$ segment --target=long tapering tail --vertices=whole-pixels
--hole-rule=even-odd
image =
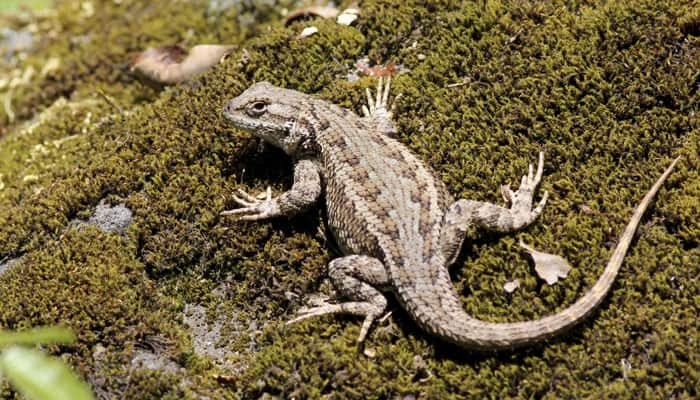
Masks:
[[[633,215],[620,238],[619,242],[602,274],[595,284],[584,296],[571,306],[553,315],[531,321],[508,323],[495,323],[482,321],[465,314],[455,290],[440,294],[440,309],[436,310],[428,307],[418,294],[411,290],[400,290],[398,294],[407,309],[415,318],[420,326],[432,334],[459,346],[472,349],[493,350],[517,347],[536,342],[551,337],[568,329],[580,322],[587,316],[602,302],[612,285],[642,217],[654,197],[681,157],[677,157],[652,187],[636,208]],[[448,275],[440,278],[449,281]]]

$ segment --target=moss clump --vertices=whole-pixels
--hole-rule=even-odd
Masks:
[[[116,397],[143,393],[153,398],[205,395],[215,398],[299,397],[388,398],[413,395],[420,398],[583,398],[602,394],[608,397],[693,398],[700,387],[697,312],[700,229],[698,221],[700,130],[698,123],[698,40],[686,19],[690,1],[590,2],[363,2],[361,16],[354,28],[316,19],[319,34],[295,41],[304,22],[284,28],[273,12],[258,24],[239,26],[245,15],[259,15],[270,6],[212,11],[205,2],[172,2],[156,8],[137,1],[95,1],[93,18],[78,17],[82,2],[65,1],[41,27],[56,34],[15,66],[23,69],[53,54],[65,60],[57,70],[17,92],[14,105],[18,122],[0,121],[4,133],[0,171],[6,189],[0,191],[0,258],[23,256],[21,264],[0,276],[0,292],[12,300],[0,304],[0,324],[13,328],[63,321],[75,328],[82,341],[65,356],[101,391]],[[343,79],[364,55],[374,62],[395,62],[407,71],[394,79],[395,92],[404,94],[395,118],[403,140],[436,170],[456,196],[498,202],[498,186],[518,179],[541,148],[547,152],[544,185],[552,197],[542,218],[524,233],[500,237],[480,232],[465,247],[452,276],[469,313],[486,320],[513,321],[544,316],[574,302],[595,281],[634,205],[675,155],[684,157],[651,210],[608,300],[588,321],[560,339],[509,354],[480,354],[458,351],[425,335],[395,303],[392,318],[374,330],[366,346],[375,354],[367,358],[353,346],[360,322],[348,317],[319,318],[287,329],[281,326],[312,291],[326,290],[324,266],[329,258],[318,210],[293,219],[247,224],[218,218],[219,211],[233,206],[228,194],[241,185],[254,191],[271,184],[278,194],[291,183],[290,163],[276,151],[258,152],[254,139],[225,125],[218,110],[253,81],[264,80],[317,95],[358,111],[371,78],[349,83]],[[124,63],[129,52],[180,40],[237,44],[241,48],[210,72],[187,83],[163,90],[147,87],[127,73]],[[221,342],[232,354],[224,361],[195,354],[180,317],[184,304],[204,305],[210,323],[225,320]],[[104,234],[92,228],[65,230],[68,222],[106,198],[126,203],[136,218],[123,237]],[[575,268],[563,283],[544,287],[535,278],[516,244],[518,238],[566,257]],[[181,367],[173,372],[130,366],[136,346],[164,356]],[[28,135],[20,132],[34,112],[54,104],[59,96],[71,97]],[[226,386],[211,379],[217,373],[235,374],[236,385]],[[510,295],[503,291],[502,283],[519,277],[522,287]],[[108,22],[119,32],[100,34],[89,26]],[[96,90],[106,93],[124,112],[106,103]],[[68,137],[64,147],[51,148],[51,142]],[[31,158],[38,144],[48,149]]]
[[[46,243],[44,249],[26,254],[20,262],[0,277],[0,297],[4,298],[0,312],[0,323],[4,328],[18,329],[51,324],[63,324],[74,330],[78,336],[78,344],[68,347],[67,359],[93,382],[101,382],[106,386],[126,379],[124,365],[128,365],[131,353],[137,345],[144,345],[149,337],[157,335],[174,341],[184,334],[173,321],[177,318],[177,308],[172,300],[149,294],[155,291],[155,284],[145,276],[143,264],[136,259],[135,247],[121,238],[103,233],[94,227],[68,230],[59,241]],[[113,368],[115,373],[106,378],[98,376],[93,372]],[[96,356],[97,352],[109,355]]]

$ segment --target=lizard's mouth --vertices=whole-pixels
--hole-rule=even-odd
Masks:
[[[274,124],[252,118],[241,112],[228,112],[224,107],[224,117],[235,127],[239,129],[250,133],[263,141],[271,144],[280,148],[279,138],[280,135],[276,134],[277,130]]]
[[[223,108],[222,112],[225,118],[229,121],[235,126],[241,129],[249,131],[254,130],[258,124],[254,123],[257,122],[243,113],[237,110],[232,106],[232,102],[228,102]]]
[[[253,132],[260,124],[255,124],[251,121],[248,121],[244,118],[238,118],[235,116],[225,115],[226,118],[236,127],[243,130]]]

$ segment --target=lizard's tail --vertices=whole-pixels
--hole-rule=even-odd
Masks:
[[[602,275],[594,285],[584,296],[571,306],[553,315],[531,321],[508,323],[497,323],[482,321],[468,315],[462,308],[459,298],[454,290],[441,294],[437,302],[441,306],[437,310],[432,306],[427,306],[424,299],[411,289],[399,290],[399,296],[409,312],[413,314],[421,327],[434,335],[459,346],[472,349],[491,350],[511,348],[529,344],[551,337],[568,329],[580,322],[600,304],[610,289],[632,240],[637,227],[646,209],[680,158],[678,156],[656,182],[638,205]],[[443,287],[452,287],[447,276],[442,276],[437,279],[445,279],[449,282],[438,282]]]

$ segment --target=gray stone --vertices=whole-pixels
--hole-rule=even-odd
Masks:
[[[221,330],[223,325],[223,321],[220,317],[210,327],[207,321],[206,308],[200,305],[192,304],[186,304],[184,315],[184,322],[190,326],[192,335],[194,349],[195,353],[201,356],[208,356],[218,360],[223,360],[229,353],[226,348],[219,347],[217,344],[221,339]]]
[[[34,37],[31,32],[25,31],[18,31],[8,28],[2,28],[0,31],[0,53],[8,60],[17,52],[31,48],[34,42]]]
[[[112,232],[121,233],[126,229],[133,219],[133,212],[122,203],[112,206],[103,201],[97,206],[97,207],[94,213],[85,224],[96,226],[106,232]]]
[[[14,265],[20,261],[20,260],[19,256],[18,258],[14,258],[0,261],[0,275],[7,271]]]
[[[160,371],[165,373],[178,374],[183,368],[169,358],[166,354],[153,352],[148,350],[140,350],[142,349],[136,351],[131,361],[131,365],[137,368],[142,368]]]

